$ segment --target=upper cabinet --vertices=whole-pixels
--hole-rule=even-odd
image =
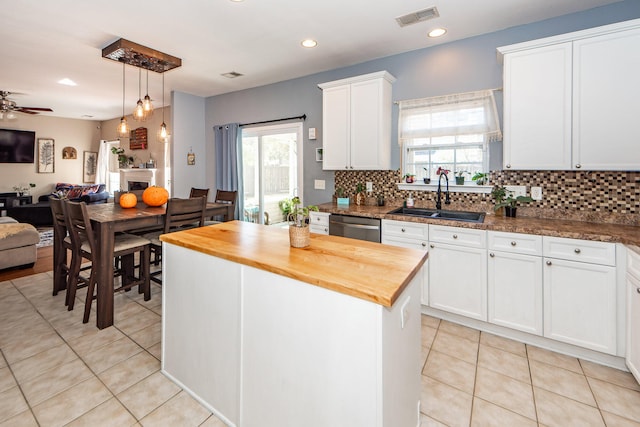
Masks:
[[[392,84],[396,79],[386,71],[320,84],[319,86],[323,91],[323,170],[379,170],[390,169],[391,135]]]
[[[544,39],[498,48],[504,59],[504,168],[512,170],[640,170],[640,151],[636,147],[640,137],[640,129],[634,122],[640,109],[640,86],[636,82],[640,69],[640,20],[634,20]]]

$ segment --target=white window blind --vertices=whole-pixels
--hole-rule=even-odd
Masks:
[[[410,173],[420,177],[438,178],[435,173],[439,166],[457,172],[465,171],[466,181],[476,172],[486,172],[488,167],[487,144],[492,141],[498,141],[502,139],[494,96],[492,90],[481,91],[404,101],[399,101],[399,143],[403,150],[403,173]]]

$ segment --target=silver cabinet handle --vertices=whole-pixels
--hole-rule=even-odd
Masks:
[[[457,233],[456,235],[455,233],[452,237],[454,238],[452,239],[457,239],[458,237]]]
[[[427,246],[426,242],[422,242],[421,244],[424,248],[425,247]]]
[[[511,246],[516,246],[517,242],[515,241],[511,241]]]
[[[577,164],[574,166],[578,169],[581,168],[581,164]]]
[[[637,293],[640,294],[640,288],[636,288]]]
[[[552,264],[552,262],[550,261],[546,261],[546,265],[551,266]]]
[[[405,228],[403,228],[400,230],[404,233],[405,232]]]
[[[576,254],[580,254],[581,252],[582,251],[578,248],[574,249],[574,251]]]
[[[491,258],[495,257],[495,254],[493,253],[488,254],[491,256],[489,257],[493,257]]]
[[[329,229],[328,231],[328,227],[327,229],[325,226],[324,231],[328,233]]]
[[[430,248],[434,248],[436,247],[432,244],[431,243]]]
[[[507,163],[506,168],[511,168],[511,166],[512,165],[508,164]]]

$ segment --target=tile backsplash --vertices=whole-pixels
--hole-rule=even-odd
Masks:
[[[528,194],[532,186],[542,187],[543,199],[538,201],[518,206],[518,215],[551,218],[573,219],[604,223],[615,223],[640,225],[640,172],[608,171],[507,171],[501,170],[490,172],[490,185],[526,185]],[[357,183],[373,182],[373,196],[383,194],[387,205],[398,206],[409,196],[409,191],[397,189],[397,183],[401,181],[400,170],[380,171],[335,171],[335,188],[343,187],[346,195],[354,195]],[[456,209],[493,212],[493,200],[489,194],[467,193],[450,191],[452,203],[449,208]],[[435,206],[436,192],[416,190],[411,192],[417,206],[430,207]]]

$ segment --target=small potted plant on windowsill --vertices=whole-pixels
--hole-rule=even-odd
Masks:
[[[456,171],[455,173],[455,177],[456,185],[464,185],[465,181],[464,175],[468,173],[467,171]]]
[[[430,184],[430,177],[428,177],[429,172],[427,168],[423,168],[425,172],[425,177],[423,177],[423,180],[424,184]]]
[[[404,178],[406,183],[411,183],[415,182],[415,174],[406,173],[403,177]]]
[[[471,177],[472,181],[475,181],[477,185],[485,185],[488,180],[488,173],[478,172],[477,172]]]
[[[318,211],[318,207],[314,205],[302,206],[299,196],[291,199],[291,209],[288,217],[290,245],[293,247],[300,248],[306,247],[310,245],[310,238],[309,215],[309,211]]]

